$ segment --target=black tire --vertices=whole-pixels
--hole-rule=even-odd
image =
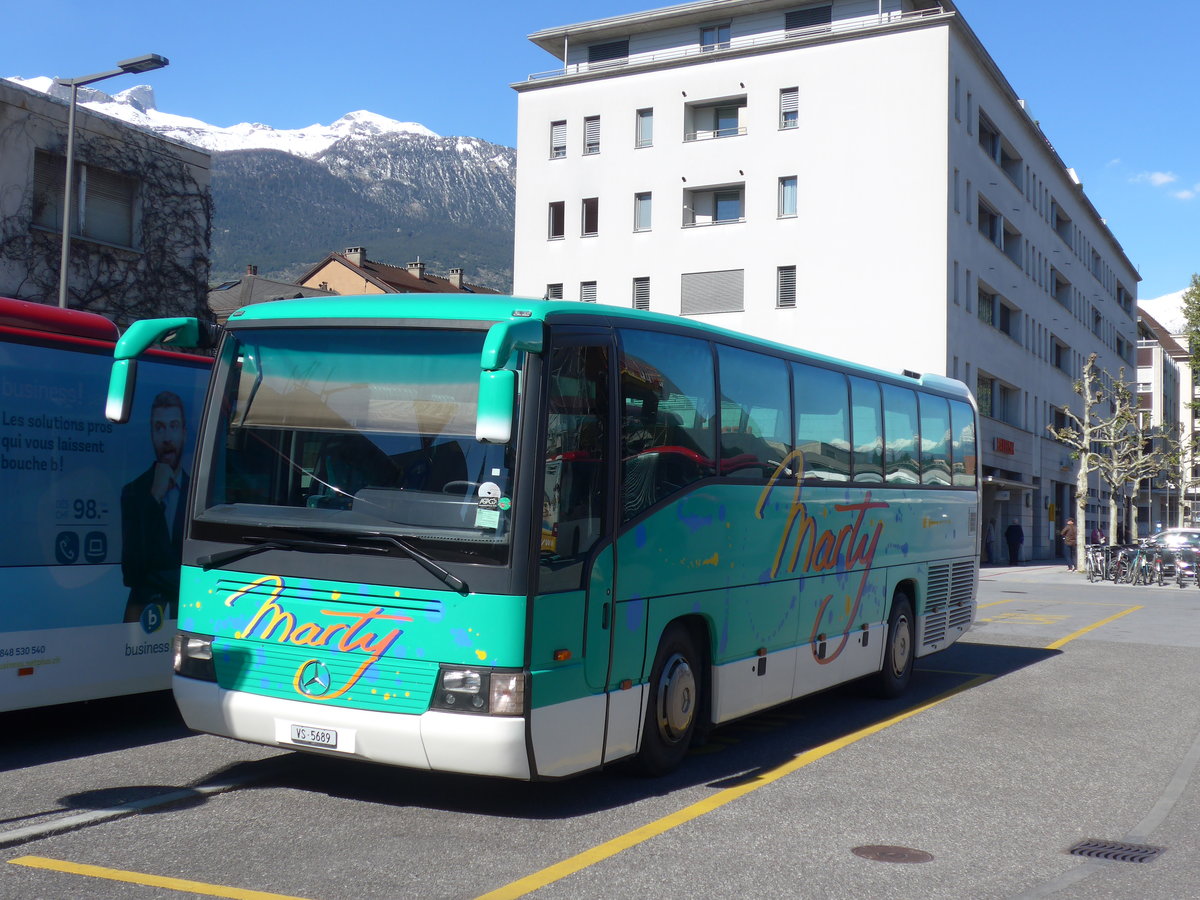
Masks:
[[[1097,570],[1092,557],[1089,553],[1086,560],[1086,572],[1088,583],[1094,583],[1097,577]]]
[[[701,713],[704,708],[702,693],[703,687],[702,658],[690,631],[680,623],[673,623],[664,631],[650,677],[641,746],[635,765],[641,774],[652,776],[663,775],[677,767],[686,754],[697,732]]]
[[[906,691],[910,681],[915,657],[915,620],[911,600],[904,592],[898,591],[893,597],[884,649],[883,667],[876,678],[876,693],[885,698],[898,697]]]

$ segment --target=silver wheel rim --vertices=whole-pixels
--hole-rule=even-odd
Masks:
[[[680,654],[673,654],[664,665],[657,691],[657,714],[659,732],[667,743],[677,743],[686,736],[695,714],[696,686],[694,674],[686,658]]]
[[[896,622],[896,627],[891,639],[893,673],[897,678],[903,675],[908,665],[911,649],[908,621],[907,616],[900,616]]]

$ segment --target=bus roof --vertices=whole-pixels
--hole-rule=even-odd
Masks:
[[[115,342],[119,337],[119,331],[116,325],[102,315],[80,310],[65,309],[41,303],[0,297],[0,326],[76,337]]]
[[[967,399],[971,395],[965,384],[942,375],[890,372],[749,335],[684,317],[601,304],[527,298],[503,295],[424,294],[383,294],[371,295],[299,298],[256,304],[242,308],[230,315],[227,328],[253,327],[271,324],[331,323],[351,324],[354,320],[365,320],[376,326],[392,319],[398,324],[422,320],[441,322],[493,322],[528,319],[546,321],[565,317],[594,319],[596,325],[655,323],[717,339],[734,340],[782,353],[896,382],[922,386]]]

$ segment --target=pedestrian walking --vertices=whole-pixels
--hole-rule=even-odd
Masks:
[[[1068,519],[1066,524],[1060,532],[1065,544],[1065,553],[1068,571],[1075,571],[1077,567],[1076,550],[1076,545],[1078,534],[1076,525],[1073,519]]]
[[[994,518],[990,518],[986,529],[984,543],[985,563],[992,564],[996,561],[995,545],[996,533],[996,523]]]
[[[1020,551],[1023,544],[1024,536],[1023,530],[1018,519],[1013,519],[1011,524],[1005,529],[1005,538],[1008,548],[1009,564],[1013,566],[1019,565]]]

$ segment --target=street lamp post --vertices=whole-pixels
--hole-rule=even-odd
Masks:
[[[159,54],[146,54],[117,63],[117,69],[70,79],[55,79],[59,84],[72,87],[68,115],[64,193],[58,305],[62,308],[68,307],[68,277],[73,195],[74,141],[78,87],[87,85],[126,73],[141,73],[161,68],[169,65],[169,60]]]

